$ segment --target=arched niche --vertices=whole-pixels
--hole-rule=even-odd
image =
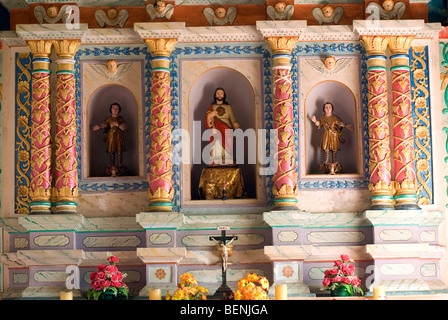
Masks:
[[[226,99],[233,109],[242,130],[255,129],[256,125],[255,99],[254,90],[246,77],[235,69],[224,67],[217,67],[208,70],[200,75],[194,82],[189,92],[188,101],[190,107],[189,114],[189,124],[191,140],[190,148],[191,152],[190,180],[191,196],[191,200],[199,200],[198,189],[199,181],[202,169],[208,167],[202,160],[202,152],[209,142],[207,141],[202,141],[202,135],[205,129],[203,121],[208,106],[213,103],[213,96],[216,88],[220,87],[224,89],[226,93]],[[248,141],[246,137],[245,142],[244,151],[245,159],[244,164],[238,164],[242,171],[247,193],[249,198],[256,198],[256,164],[252,164],[248,163]],[[200,138],[193,135],[198,133],[191,130],[200,123]],[[201,163],[195,163],[200,155]]]
[[[323,106],[325,102],[329,102],[333,104],[334,108],[333,114],[338,116],[344,123],[353,125],[354,129],[352,132],[345,128],[342,130],[342,138],[346,141],[340,145],[340,149],[337,154],[337,160],[342,166],[342,173],[347,174],[359,174],[361,171],[359,158],[360,154],[357,142],[357,117],[358,117],[355,97],[351,90],[345,85],[337,81],[325,81],[313,86],[306,96],[305,103],[305,125],[306,135],[305,139],[306,161],[306,174],[321,174],[318,169],[319,165],[324,161],[324,153],[320,148],[320,144],[323,127],[319,131],[311,119],[314,114],[318,120],[323,113]]]
[[[124,135],[126,150],[123,154],[123,165],[129,168],[126,176],[139,176],[139,169],[138,122],[138,104],[132,92],[120,85],[107,85],[97,89],[91,96],[88,103],[87,113],[88,143],[87,148],[88,152],[86,177],[90,178],[95,177],[105,177],[105,168],[110,162],[109,153],[106,152],[106,144],[104,138],[104,130],[93,131],[93,126],[101,124],[110,114],[109,110],[111,103],[118,103],[122,108],[120,114],[126,122],[129,128]]]

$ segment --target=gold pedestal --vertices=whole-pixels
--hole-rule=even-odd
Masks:
[[[223,199],[223,190],[225,185],[226,193],[226,198],[229,199],[242,198],[247,197],[242,174],[240,168],[236,166],[218,166],[214,167],[209,167],[202,170],[198,189],[200,198],[209,200],[218,199]]]

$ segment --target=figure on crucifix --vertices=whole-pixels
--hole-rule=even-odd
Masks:
[[[226,227],[221,227],[221,236],[217,237],[213,236],[209,237],[210,241],[214,241],[218,248],[218,252],[219,252],[222,259],[222,284],[217,290],[214,295],[217,298],[228,298],[233,293],[231,289],[227,286],[227,268],[229,263],[228,259],[231,254],[232,249],[233,245],[232,246],[233,241],[238,240],[238,236],[226,236],[226,231],[230,228]]]

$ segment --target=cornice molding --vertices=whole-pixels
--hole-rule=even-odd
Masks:
[[[88,24],[78,24],[78,28],[71,29],[65,24],[47,24],[43,25],[37,24],[18,24],[16,27],[16,34],[24,40],[52,40],[75,39],[82,39],[87,32],[88,28]],[[75,26],[70,24],[73,28]]]

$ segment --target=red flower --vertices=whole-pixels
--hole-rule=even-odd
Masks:
[[[91,283],[92,288],[97,291],[101,290],[103,288],[102,283],[101,281],[97,280],[93,281]]]
[[[106,266],[105,264],[100,264],[99,266],[98,264],[97,271],[104,271],[104,270]]]
[[[323,285],[324,287],[330,284],[331,282],[330,278],[325,278],[323,281]]]
[[[343,255],[345,254],[341,255],[341,260],[345,261],[349,261],[350,259],[348,255]]]
[[[106,280],[102,281],[102,283],[103,287],[107,287],[106,288],[111,286],[111,281],[107,280]]]
[[[118,263],[119,260],[114,256],[110,256],[108,259],[109,262],[112,263]]]
[[[100,280],[101,281],[105,280],[106,278],[106,276],[104,272],[102,271],[98,272],[96,274],[96,279]]]
[[[335,268],[333,269],[331,269],[330,272],[331,275],[337,275],[339,273],[339,269]]]
[[[112,274],[117,272],[118,270],[118,268],[114,265],[110,265],[106,267],[104,271],[109,274]]]
[[[94,280],[96,277],[97,273],[95,272],[90,273],[90,277],[89,275],[90,279],[90,280]]]
[[[339,260],[338,260],[334,262],[334,266],[340,266],[343,262]]]
[[[122,286],[122,283],[118,281],[112,281],[112,287],[118,288]]]

